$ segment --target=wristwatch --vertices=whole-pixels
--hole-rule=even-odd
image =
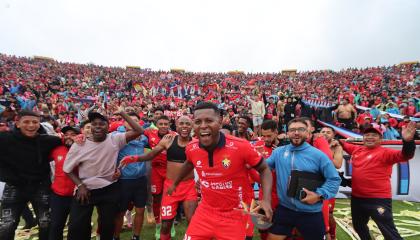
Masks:
[[[83,182],[77,185],[77,189],[78,189],[83,185],[85,184]]]

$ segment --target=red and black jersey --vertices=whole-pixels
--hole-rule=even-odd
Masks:
[[[148,143],[151,149],[152,149],[157,146],[161,139],[161,136],[159,136],[158,131],[157,129],[147,129],[144,131],[144,135],[148,138]],[[167,163],[167,156],[166,151],[163,151],[155,157],[152,161],[152,167],[160,167],[166,169]]]
[[[190,161],[194,166],[200,179],[202,196],[202,204],[218,211],[229,211],[235,208],[242,208],[241,201],[246,202],[250,202],[253,196],[249,195],[252,191],[250,182],[248,176],[248,170],[247,166],[254,167],[262,162],[262,158],[254,148],[248,141],[220,133],[220,137],[217,147],[212,151],[208,151],[199,144],[198,140],[194,140],[186,146],[186,151],[187,161]]]

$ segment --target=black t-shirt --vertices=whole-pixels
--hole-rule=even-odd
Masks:
[[[50,174],[49,155],[54,148],[62,144],[59,137],[47,135],[39,135],[34,138],[25,137],[19,130],[17,130],[10,132],[6,132],[0,133],[0,179],[1,181],[18,185],[25,184],[29,182],[46,181],[50,181]]]

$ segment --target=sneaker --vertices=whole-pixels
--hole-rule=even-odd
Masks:
[[[171,233],[171,238],[175,238],[176,232],[175,226],[173,225],[172,224]]]
[[[156,224],[156,228],[155,237],[156,240],[160,240],[160,234],[161,228],[161,224]]]
[[[35,220],[34,221],[27,223],[27,221],[22,229],[24,230],[28,230],[36,226],[37,226],[37,224]]]

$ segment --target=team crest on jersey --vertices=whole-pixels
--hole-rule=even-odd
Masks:
[[[228,168],[230,167],[231,163],[231,162],[226,156],[222,161],[222,163],[223,167],[227,169]]]
[[[61,161],[63,158],[63,156],[59,155],[57,158],[58,161]]]

